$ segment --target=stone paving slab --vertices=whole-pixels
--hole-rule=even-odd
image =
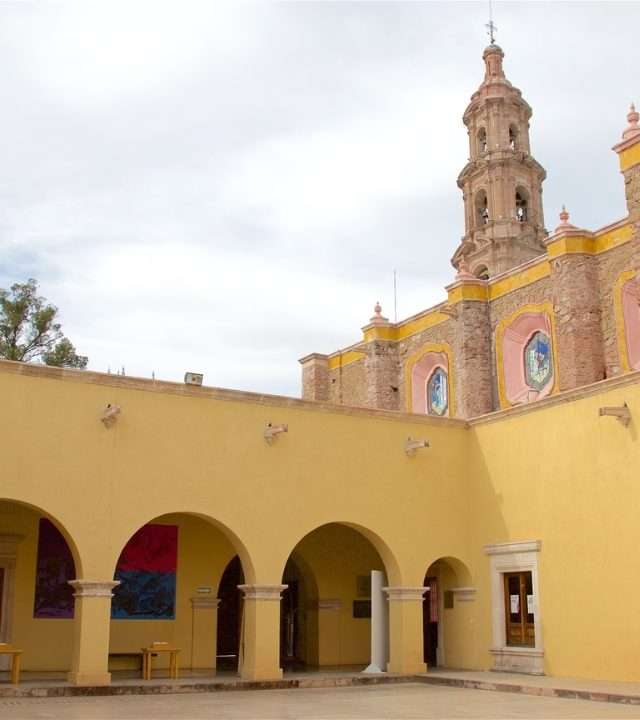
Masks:
[[[366,687],[339,687],[332,689],[273,690],[242,693],[197,693],[178,695],[54,698],[0,699],[0,717],[12,720],[210,720],[375,720],[563,720],[637,720],[640,716],[638,707],[618,704],[586,702],[550,697],[537,697],[514,693],[488,692],[417,683],[381,684]]]
[[[423,675],[407,676],[385,674],[373,675],[359,673],[323,672],[292,673],[281,680],[252,682],[241,680],[234,675],[223,677],[186,677],[176,680],[159,677],[147,682],[137,678],[118,679],[108,686],[76,686],[64,681],[42,679],[25,682],[19,685],[0,684],[0,698],[54,698],[189,694],[228,691],[284,690],[359,687],[401,684],[417,684],[436,685],[461,689],[480,690],[543,697],[593,701],[632,705],[640,705],[640,683],[609,682],[481,671],[455,671],[438,669]]]

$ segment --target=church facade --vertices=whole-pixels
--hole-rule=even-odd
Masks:
[[[181,667],[206,677],[226,669],[249,681],[279,680],[287,670],[365,666],[371,661],[372,570],[384,573],[386,658],[380,669],[399,676],[423,673],[435,666],[501,670],[607,680],[639,681],[640,614],[635,612],[640,583],[634,560],[640,540],[639,512],[640,328],[637,281],[640,234],[640,130],[634,109],[616,150],[625,182],[629,216],[595,232],[573,227],[565,211],[554,234],[545,234],[540,192],[544,171],[529,154],[529,107],[502,74],[502,50],[492,45],[485,52],[486,78],[464,115],[470,132],[471,158],[459,178],[466,206],[466,234],[452,259],[457,271],[444,303],[397,324],[388,322],[378,306],[361,342],[328,356],[312,354],[303,360],[304,400],[0,360],[0,641],[22,651],[24,671],[55,673],[76,685],[107,685],[120,673],[140,674],[140,650],[161,642],[178,649]],[[153,658],[153,672],[167,672],[168,659]]]
[[[529,133],[530,107],[504,74],[502,49],[492,44],[484,50],[485,77],[462,116],[469,135],[469,160],[457,179],[464,201],[465,233],[451,260],[457,271],[444,302],[397,323],[387,321],[378,304],[358,343],[328,355],[314,353],[302,358],[302,397],[359,406],[468,418],[526,403],[640,368],[640,311],[637,276],[640,265],[640,117],[632,106],[621,140],[615,146],[624,180],[628,215],[592,232],[572,225],[564,207],[554,232],[546,232],[541,191],[546,172],[532,154]]]

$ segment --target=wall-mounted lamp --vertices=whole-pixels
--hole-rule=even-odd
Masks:
[[[286,424],[273,425],[272,423],[268,423],[264,431],[264,438],[270,445],[278,434],[288,432],[288,425]]]
[[[107,429],[111,427],[115,422],[117,418],[121,411],[120,406],[116,405],[108,404],[102,414],[100,419],[104,425]]]
[[[414,456],[417,450],[420,449],[429,447],[429,442],[426,440],[421,440],[413,439],[409,437],[405,445],[405,453],[409,456]]]
[[[599,416],[613,416],[626,427],[628,426],[631,421],[631,414],[626,402],[621,406],[611,406],[599,408]]]

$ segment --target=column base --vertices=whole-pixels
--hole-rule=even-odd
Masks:
[[[243,668],[240,676],[242,681],[265,681],[282,680],[283,676],[283,671],[281,667],[276,670],[263,670],[252,668]]]
[[[80,686],[103,686],[110,685],[111,681],[111,673],[104,673],[90,674],[73,672],[69,672],[67,675],[67,679],[69,683]]]

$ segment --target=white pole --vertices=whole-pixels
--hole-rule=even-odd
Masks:
[[[371,574],[371,604],[372,608],[371,619],[371,664],[362,672],[367,673],[384,673],[386,668],[388,657],[388,608],[386,598],[382,588],[385,584],[385,577],[383,572],[373,570]]]

